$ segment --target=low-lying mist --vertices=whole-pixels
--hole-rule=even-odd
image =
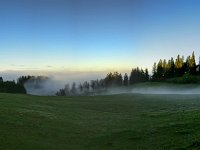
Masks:
[[[94,92],[90,90],[90,93],[86,95],[107,95],[126,94],[135,94],[133,93],[142,94],[200,94],[200,85],[194,84],[176,84],[156,83],[158,84],[150,83],[146,83],[144,84],[138,84],[126,87],[125,86],[119,87],[105,88],[104,90],[96,91]],[[28,94],[35,95],[45,96],[49,96],[56,95],[56,91],[57,92],[64,87],[65,87],[66,83],[65,81],[58,80],[49,78],[48,80],[45,80],[36,84],[35,82],[31,81],[31,80],[25,83],[24,85]],[[78,89],[78,82],[76,85]]]
[[[56,95],[56,93],[60,88],[64,87],[65,83],[65,82],[57,80],[53,79],[55,80],[49,78],[48,80],[42,81],[38,83],[36,83],[30,80],[25,83],[24,86],[28,94],[34,95],[45,96],[51,96]]]
[[[43,81],[39,83],[39,85],[31,81],[26,82],[24,85],[25,88],[28,94],[35,95],[42,95],[40,96],[47,95],[53,95],[67,84],[71,84],[70,85],[74,82],[72,81],[76,81],[77,85],[81,82],[99,78],[103,78],[106,73],[105,71],[99,72],[101,71],[86,72],[88,71],[82,72],[84,71],[43,71],[31,70],[13,71],[9,70],[7,71],[3,71],[2,70],[1,75],[5,81],[15,80],[17,82],[18,77],[29,75],[37,77],[38,76],[44,76],[48,77],[48,81]]]
[[[187,85],[185,88],[183,84],[181,88],[178,84],[177,88],[174,84],[173,86],[169,87],[171,86],[167,86],[151,87],[146,87],[134,88],[132,89],[132,93],[148,94],[200,94],[200,86],[196,87],[188,87]]]
[[[199,86],[195,85],[176,85],[172,84],[174,85],[167,85],[153,86],[149,85],[148,87],[146,86],[135,85],[135,87],[121,88],[114,88],[108,89],[105,93],[101,93],[101,95],[106,95],[123,94],[156,94],[196,94],[200,94],[200,84]]]

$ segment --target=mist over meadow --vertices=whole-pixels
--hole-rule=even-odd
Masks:
[[[151,74],[147,67],[145,69],[137,67],[132,69],[130,72],[122,73],[116,71],[108,73],[104,72],[80,72],[76,71],[50,72],[45,72],[17,71],[5,71],[1,73],[5,82],[6,79],[13,78],[19,76],[14,82],[15,82],[26,89],[27,94],[38,95],[46,95],[69,96],[97,95],[112,94],[132,93],[149,94],[199,94],[200,72],[200,65],[196,63],[194,51],[191,56],[189,56],[185,59],[179,55],[177,57],[175,60],[171,57],[168,61],[165,59],[160,59],[156,64],[156,61],[153,65]],[[155,86],[155,82],[160,83]],[[30,72],[32,75],[28,75]]]
[[[146,83],[142,84],[137,84],[130,87],[113,87],[101,90],[94,92],[90,89],[86,92],[90,92],[90,93],[86,95],[92,96],[99,95],[108,95],[127,94],[182,94],[180,95],[185,94],[193,95],[191,94],[197,95],[195,94],[200,94],[200,85],[192,84],[183,84],[185,85],[175,84],[157,83],[156,85],[152,85],[149,83]],[[56,95],[56,93],[57,91],[65,86],[65,82],[57,80],[54,80],[49,78],[47,81],[41,82],[39,84],[39,88],[36,88],[34,83],[30,81],[26,82],[24,85],[25,88],[28,94],[34,95],[47,96],[47,95],[51,96]],[[80,89],[77,89],[77,95],[81,94],[81,93]]]

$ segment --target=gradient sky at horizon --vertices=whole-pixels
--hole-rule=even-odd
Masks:
[[[151,69],[154,62],[156,62],[160,59],[175,57],[179,54],[186,57],[195,51],[197,61],[200,54],[200,0],[0,0],[0,70],[32,70],[40,72],[45,71],[99,71],[128,70],[137,66]]]

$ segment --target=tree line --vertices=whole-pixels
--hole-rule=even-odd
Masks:
[[[195,56],[194,51],[191,56],[188,56],[185,60],[183,55],[182,58],[179,54],[174,62],[174,59],[172,58],[168,60],[168,61],[160,59],[158,63],[154,63],[152,73],[153,73],[151,79],[154,81],[161,81],[172,78],[177,77],[181,77],[185,75],[185,74],[190,75],[200,75],[200,71],[199,66],[200,66],[199,64],[197,65],[195,60]]]
[[[4,81],[2,77],[0,77],[0,93],[15,93],[26,94],[27,92],[25,86],[25,84],[29,83],[28,85],[30,86],[31,84],[31,88],[39,89],[41,88],[43,83],[46,82],[48,82],[49,78],[44,76],[32,76],[29,75],[25,76],[21,76],[16,80],[18,81]]]
[[[26,90],[23,85],[20,84],[15,82],[16,81],[4,81],[2,77],[0,77],[0,93],[15,93],[26,94]]]
[[[86,81],[77,85],[76,84],[74,81],[71,85],[71,86],[68,84],[66,84],[64,88],[59,90],[56,94],[58,96],[66,96],[85,95],[92,95],[96,93],[99,93],[104,92],[108,89],[116,87],[126,87],[133,84],[141,82],[145,82],[149,81],[149,77],[148,69],[145,69],[145,72],[143,69],[139,69],[138,67],[134,69],[133,68],[129,77],[127,73],[125,73],[123,77],[122,74],[117,72],[109,73],[108,73],[104,79],[96,80],[91,80],[90,82]]]
[[[78,84],[75,82],[71,84],[66,84],[64,88],[60,89],[55,95],[64,96],[85,95],[89,95],[97,93],[102,92],[110,88],[117,87],[126,87],[131,86],[137,83],[146,82],[159,82],[168,81],[168,79],[175,79],[178,77],[188,76],[191,77],[195,76],[200,75],[200,61],[196,65],[195,55],[193,51],[192,55],[187,57],[186,59],[182,56],[178,55],[175,60],[172,56],[169,60],[164,59],[160,59],[157,63],[155,62],[152,69],[152,73],[150,76],[148,69],[144,69],[137,67],[132,69],[129,75],[126,72],[123,76],[120,72],[111,72],[107,74],[105,78],[95,80],[87,81]],[[41,89],[42,84],[49,81],[49,77],[39,76],[33,76],[27,75],[29,76],[22,76],[17,79],[17,82],[13,81],[3,81],[3,77],[0,77],[0,92],[11,93],[26,93],[26,89],[24,87],[27,83],[31,83],[31,88]]]
[[[84,95],[88,95],[101,92],[113,87],[124,87],[131,86],[137,83],[148,82],[161,82],[171,78],[180,77],[184,76],[185,74],[193,76],[198,75],[200,75],[200,68],[199,70],[200,65],[199,64],[197,65],[195,60],[195,56],[194,51],[191,56],[188,56],[185,60],[183,55],[182,58],[179,54],[174,62],[173,56],[172,58],[167,61],[166,59],[162,60],[161,58],[158,63],[153,63],[152,75],[149,75],[149,73],[148,68],[144,69],[137,67],[132,69],[129,76],[126,72],[123,77],[122,74],[118,72],[108,73],[104,79],[96,80],[91,80],[90,82],[86,81],[77,85],[75,82],[71,84],[71,87],[68,83],[63,89],[60,89],[56,94],[56,95],[61,96],[65,96]]]

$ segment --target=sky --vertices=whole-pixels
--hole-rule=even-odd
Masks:
[[[72,74],[80,71],[80,76],[93,72],[96,77],[98,73],[101,74],[112,71],[129,72],[133,68],[137,66],[145,68],[152,69],[152,65],[160,59],[175,57],[179,54],[186,57],[195,51],[197,62],[200,55],[200,0],[0,0],[0,70],[4,76],[13,78],[12,75],[29,74],[40,74],[45,73],[49,75],[68,73]]]

